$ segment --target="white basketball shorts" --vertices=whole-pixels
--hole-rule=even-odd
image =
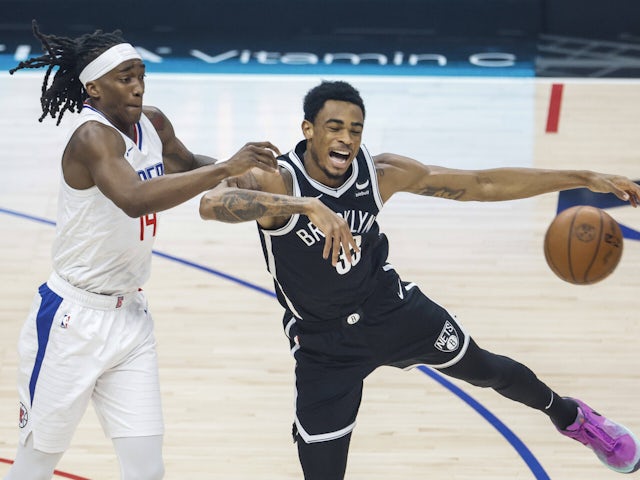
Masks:
[[[24,444],[29,434],[33,434],[34,447],[44,452],[55,453],[66,451],[91,398],[106,435],[110,438],[161,435],[164,431],[161,405],[156,347],[153,331],[153,321],[142,291],[119,296],[108,296],[89,293],[71,286],[54,273],[39,289],[30,312],[21,332],[18,345],[19,357],[18,389],[20,402],[20,441]]]

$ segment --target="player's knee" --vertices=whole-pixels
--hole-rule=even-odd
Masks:
[[[519,364],[510,358],[481,349],[472,340],[466,354],[461,361],[454,365],[441,370],[443,373],[465,381],[477,387],[499,389],[508,387],[519,374]]]
[[[321,442],[306,443],[299,434],[294,425],[294,440],[297,444],[299,460],[302,468],[305,480],[343,480],[345,473],[351,433],[337,439]]]
[[[164,476],[164,463],[162,457],[162,435],[157,436],[139,437],[131,437],[115,438],[113,442],[119,460],[122,480],[161,480]]]
[[[155,462],[146,464],[141,464],[138,469],[127,471],[123,471],[121,476],[122,480],[163,480],[165,471],[163,463],[162,465]]]
[[[30,434],[25,445],[19,444],[18,447],[15,461],[4,478],[4,480],[22,480],[26,479],[35,480],[51,480],[56,466],[63,454],[61,453],[48,453],[37,450],[33,447],[33,435]]]
[[[36,465],[16,465],[11,468],[5,477],[2,478],[5,480],[23,480],[28,477],[31,480],[51,480],[54,473],[54,469],[47,466],[34,464]]]

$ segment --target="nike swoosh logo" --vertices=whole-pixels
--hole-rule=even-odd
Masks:
[[[134,147],[133,146],[129,148],[126,152],[125,156],[128,156],[131,151]]]
[[[402,299],[404,298],[404,291],[402,285],[400,281],[400,279],[398,279],[398,284],[399,288],[398,293],[399,298]]]
[[[322,197],[324,195],[322,194],[319,195],[314,198],[318,198],[318,199]]]
[[[356,182],[356,184],[355,185],[358,190],[362,190],[368,187],[370,182],[368,179],[364,182],[365,183],[360,184]]]

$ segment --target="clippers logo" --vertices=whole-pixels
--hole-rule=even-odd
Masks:
[[[65,314],[62,319],[60,323],[60,327],[64,329],[67,329],[69,325],[71,318],[69,314]]]
[[[20,405],[19,416],[19,428],[23,428],[27,425],[29,416],[28,411],[24,404],[21,401]]]
[[[434,345],[437,349],[443,352],[447,353],[452,352],[458,349],[460,343],[458,334],[456,330],[452,324],[447,320],[439,336]]]

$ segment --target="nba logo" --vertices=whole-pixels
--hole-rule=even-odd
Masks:
[[[69,314],[65,314],[61,321],[60,326],[60,327],[64,329],[68,328],[68,327],[70,320],[70,316]]]
[[[27,425],[28,421],[28,412],[24,404],[21,401],[20,405],[19,416],[19,428],[23,428]]]
[[[120,308],[122,306],[124,298],[123,296],[118,296],[117,299],[116,308]]]

